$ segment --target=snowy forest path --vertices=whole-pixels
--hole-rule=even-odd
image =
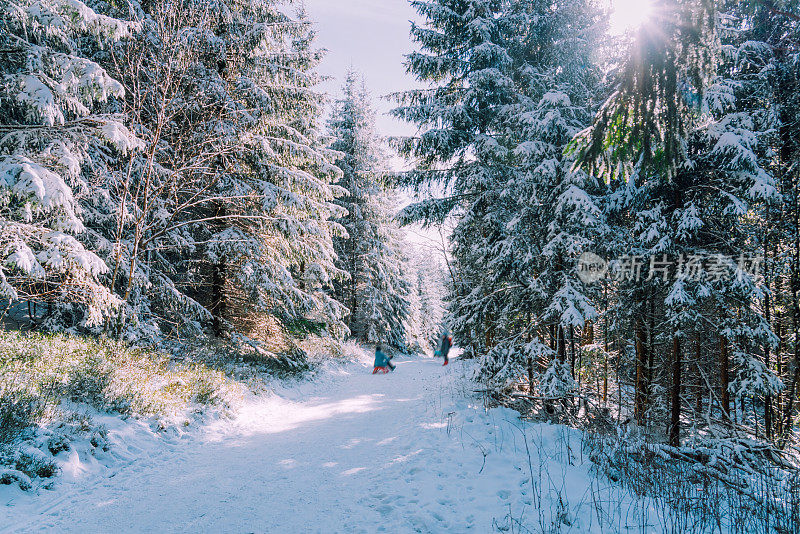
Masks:
[[[443,368],[440,360],[412,357],[397,360],[398,370],[388,375],[370,375],[371,365],[367,360],[326,369],[318,377],[254,399],[241,408],[235,420],[219,420],[198,431],[173,440],[162,440],[150,450],[140,445],[135,461],[100,479],[58,484],[53,491],[42,490],[39,496],[25,496],[0,509],[0,514],[9,513],[11,530],[32,530],[96,532],[133,531],[182,532],[488,532],[513,509],[528,507],[530,480],[525,445],[515,427],[519,422],[512,410],[486,410],[472,395],[465,364],[458,360]]]

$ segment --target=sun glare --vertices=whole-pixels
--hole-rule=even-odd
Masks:
[[[637,29],[648,21],[652,14],[653,10],[653,0],[611,0],[611,13],[609,30],[612,34],[619,35]]]

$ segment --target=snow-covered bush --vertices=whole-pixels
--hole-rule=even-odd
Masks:
[[[110,450],[106,428],[96,423],[90,415],[82,411],[65,411],[57,414],[57,419],[49,422],[40,421],[17,435],[14,440],[0,443],[0,465],[9,467],[0,467],[0,484],[17,484],[23,491],[36,487],[50,487],[53,483],[52,479],[60,474],[61,466],[68,462],[71,454],[87,454],[96,458],[101,457]]]
[[[65,400],[89,405],[102,410],[111,410],[135,416],[177,417],[191,405],[225,404],[231,397],[233,390],[222,372],[191,362],[175,362],[164,354],[148,350],[131,348],[122,343],[105,339],[96,341],[65,335],[45,336],[4,333],[0,335],[0,419],[11,422],[16,431],[3,436],[7,442],[27,426],[59,418],[61,401]]]
[[[519,346],[512,344],[498,344],[479,358],[479,365],[473,369],[473,378],[481,383],[488,383],[490,387],[502,390],[516,383],[524,375],[526,359]]]
[[[720,531],[738,534],[795,532],[800,524],[800,475],[796,466],[773,457],[777,450],[751,440],[722,439],[708,438],[694,441],[690,446],[678,448],[651,441],[641,434],[630,429],[617,428],[617,433],[586,433],[583,445],[592,463],[595,473],[629,489],[642,498],[641,509],[655,510],[666,530],[701,534]],[[612,514],[618,503],[607,502],[600,506]]]
[[[560,398],[577,391],[578,386],[572,375],[569,365],[564,362],[555,359],[542,375],[538,387],[540,394],[545,397],[550,398]]]
[[[80,439],[100,450],[107,448],[105,430],[94,423],[82,410],[99,410],[119,413],[126,416],[155,418],[161,427],[188,423],[195,414],[208,409],[225,410],[245,392],[245,386],[229,378],[221,371],[200,361],[178,361],[165,354],[151,350],[131,348],[123,343],[106,339],[95,340],[60,334],[47,336],[35,334],[0,333],[0,445],[3,449],[1,464],[10,466],[15,472],[1,471],[8,483],[17,482],[23,487],[30,482],[14,473],[19,472],[30,478],[47,478],[56,474],[52,457],[71,448],[70,442]]]

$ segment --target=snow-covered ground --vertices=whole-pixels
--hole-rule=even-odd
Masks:
[[[108,458],[86,459],[74,452],[53,489],[26,493],[12,486],[0,487],[0,530],[18,531],[149,532],[476,532],[541,530],[576,532],[624,530],[623,524],[638,524],[638,503],[590,476],[589,460],[581,453],[580,432],[559,426],[525,423],[511,409],[485,409],[466,377],[468,364],[457,360],[442,368],[441,361],[420,357],[400,359],[395,374],[372,376],[370,357],[364,353],[356,362],[327,366],[314,380],[280,388],[273,394],[252,397],[239,408],[237,419],[212,421],[196,431],[153,434],[147,424],[108,419],[110,450]],[[598,501],[618,501],[613,510]]]

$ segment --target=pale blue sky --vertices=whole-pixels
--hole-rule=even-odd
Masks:
[[[347,69],[351,66],[364,74],[378,113],[378,127],[381,134],[386,136],[414,134],[415,127],[392,118],[384,114],[392,107],[391,103],[379,98],[387,94],[418,86],[413,77],[405,73],[404,56],[415,48],[409,36],[410,22],[417,15],[406,0],[304,0],[310,20],[315,22],[318,46],[329,50],[319,69],[320,73],[333,77],[321,87],[334,97],[338,95]]]
[[[305,0],[305,5],[310,19],[314,22],[317,33],[317,45],[329,51],[319,68],[320,73],[332,78],[321,86],[333,98],[339,95],[345,74],[351,65],[365,76],[367,85],[373,96],[373,103],[378,114],[377,127],[382,137],[412,135],[416,132],[416,126],[394,119],[386,114],[394,105],[380,97],[391,93],[422,86],[405,72],[404,55],[416,49],[409,36],[410,20],[420,20],[406,0]],[[438,247],[439,235],[432,231],[425,231],[415,225],[406,229],[407,238],[413,246]],[[398,157],[392,157],[389,166],[397,171],[404,168],[408,164]],[[412,199],[403,193],[399,199],[400,205],[408,204]]]

